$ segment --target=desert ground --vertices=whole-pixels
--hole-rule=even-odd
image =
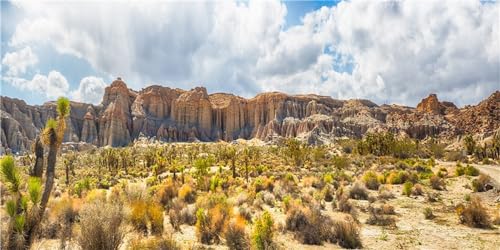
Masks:
[[[40,232],[31,249],[91,249],[97,247],[104,249],[338,249],[343,248],[388,249],[495,249],[500,243],[500,196],[499,189],[500,167],[494,159],[479,161],[473,157],[453,152],[438,152],[438,160],[429,152],[418,157],[397,157],[389,155],[360,154],[355,141],[343,141],[325,146],[309,146],[292,139],[275,144],[242,140],[231,143],[163,143],[143,141],[124,148],[102,148],[81,152],[64,149],[56,166],[55,186],[41,224]],[[2,181],[2,210],[3,235],[10,230],[7,204],[10,197],[9,184]],[[24,156],[15,158],[15,164],[23,178],[29,175],[33,157]],[[121,239],[114,246],[98,245],[113,237]],[[87,245],[90,238],[98,241]]]

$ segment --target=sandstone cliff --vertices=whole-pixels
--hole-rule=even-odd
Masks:
[[[300,137],[311,143],[317,143],[321,137],[333,138],[344,136],[358,138],[367,132],[390,131],[421,139],[431,135],[450,138],[465,133],[487,133],[500,127],[500,92],[495,92],[486,100],[477,105],[459,109],[452,103],[439,101],[433,93],[414,108],[395,105],[385,105],[379,106],[367,100],[336,100],[326,96],[310,95],[291,95],[275,92],[260,94],[250,99],[224,93],[208,94],[206,88],[198,87],[188,91],[153,85],[138,91],[130,90],[124,81],[119,78],[107,86],[101,105],[94,105],[72,102],[65,141],[90,143],[99,146],[125,146],[140,136],[153,137],[159,140],[170,142],[183,141],[210,141],[258,138],[264,140],[271,140],[277,137]],[[39,106],[27,105],[24,101],[2,96],[0,113],[1,123],[0,137],[3,149],[10,149],[15,152],[27,150],[48,119],[56,116],[55,105],[52,101]]]

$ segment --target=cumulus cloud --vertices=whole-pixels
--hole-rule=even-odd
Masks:
[[[67,94],[69,87],[69,85],[66,79],[60,72],[56,71],[51,71],[47,76],[39,74],[34,75],[32,79],[30,80],[18,77],[3,77],[3,80],[7,81],[12,85],[17,87],[21,89],[38,93],[45,95],[46,98],[53,99]]]
[[[2,60],[2,65],[8,68],[6,74],[10,76],[16,76],[25,73],[28,68],[38,63],[38,57],[32,52],[31,47],[28,46],[20,50],[12,52],[7,52],[4,56]]]
[[[71,94],[72,98],[76,101],[95,104],[99,104],[101,102],[105,89],[107,85],[102,78],[94,77],[95,76],[90,76],[82,79],[77,90],[73,91]]]
[[[188,88],[194,85],[204,85],[214,91],[229,91],[248,96],[263,90],[279,90],[292,93],[311,92],[341,98],[369,98],[379,103],[392,102],[414,105],[431,91],[460,105],[476,102],[500,87],[499,3],[482,3],[478,1],[356,1],[341,2],[332,8],[325,7],[307,14],[300,25],[285,28],[286,4],[276,1],[224,2],[220,1],[189,3],[172,2],[82,3],[56,3],[47,8],[46,3],[16,3],[26,14],[26,18],[17,26],[9,44],[15,47],[41,43],[49,44],[60,53],[72,55],[87,60],[94,68],[111,75],[122,76],[133,87],[138,88],[153,82],[178,87]]]

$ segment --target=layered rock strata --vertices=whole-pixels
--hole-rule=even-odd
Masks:
[[[452,137],[466,133],[488,133],[500,127],[500,92],[496,91],[487,99],[476,106],[470,106],[459,109],[451,102],[440,102],[434,94],[422,100],[416,108],[394,105],[385,105],[379,106],[369,100],[337,100],[326,96],[310,95],[290,95],[274,92],[260,94],[250,99],[224,93],[208,94],[206,88],[198,87],[188,91],[155,85],[136,91],[129,89],[123,80],[118,78],[107,87],[101,105],[95,105],[73,102],[64,141],[89,143],[99,146],[125,146],[140,136],[152,137],[167,142],[192,141],[210,141],[258,138],[262,140],[271,140],[277,137],[301,137],[312,143],[317,141],[318,136],[359,138],[368,132],[390,131],[421,139],[430,136]],[[55,103],[50,102],[37,106],[27,105],[24,101],[2,96],[0,110],[1,125],[0,136],[2,148],[18,152],[27,150],[48,119],[56,116]]]

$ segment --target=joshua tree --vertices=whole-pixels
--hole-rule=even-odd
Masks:
[[[69,180],[70,170],[73,175],[74,175],[74,165],[77,158],[75,153],[68,153],[65,157],[63,163],[64,161],[66,180],[66,185],[69,186]]]
[[[222,157],[225,163],[225,165],[228,165],[229,160],[231,163],[232,177],[235,178],[236,178],[237,174],[236,172],[236,168],[237,152],[235,147],[231,146],[228,146],[223,149]]]
[[[39,136],[37,136],[34,144],[33,145],[33,151],[34,149],[36,159],[35,160],[35,164],[31,172],[30,173],[31,176],[41,178],[43,174],[43,160],[44,148]]]
[[[473,154],[476,148],[476,142],[472,136],[472,135],[469,134],[464,137],[464,142],[467,152],[469,155]]]
[[[14,160],[11,156],[6,156],[0,161],[2,177],[8,185],[12,200],[8,201],[6,205],[6,209],[11,219],[10,228],[7,241],[6,249],[29,249],[33,242],[47,205],[54,184],[56,157],[64,136],[66,125],[65,120],[70,111],[70,104],[68,99],[60,97],[57,102],[57,111],[58,115],[57,120],[49,119],[43,131],[41,138],[42,142],[49,146],[45,184],[42,195],[41,178],[36,176],[41,176],[43,172],[43,164],[39,164],[44,151],[38,151],[41,146],[38,142],[35,142],[35,152],[37,159],[27,186],[27,192],[22,192],[22,180],[20,175],[15,167]]]

